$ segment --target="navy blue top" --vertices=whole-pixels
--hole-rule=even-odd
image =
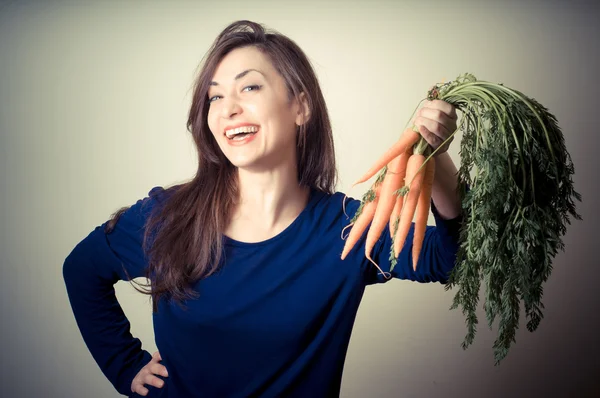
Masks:
[[[225,237],[225,261],[218,272],[192,286],[200,292],[199,298],[185,302],[187,310],[161,299],[153,319],[155,340],[169,374],[162,389],[149,386],[149,397],[331,397],[339,395],[343,366],[354,320],[366,285],[388,281],[364,256],[364,236],[343,262],[340,257],[344,243],[340,234],[349,221],[342,208],[343,193],[327,194],[313,189],[306,208],[286,229],[274,237],[258,243],[245,243]],[[146,261],[141,245],[145,222],[152,208],[170,192],[158,187],[123,213],[112,233],[105,234],[103,225],[97,227],[77,245],[65,260],[63,272],[69,297],[76,320],[86,344],[104,374],[121,394],[132,396],[130,385],[135,375],[151,358],[150,353],[142,349],[141,342],[130,334],[130,325],[116,298],[113,285],[120,280],[128,280],[124,267],[131,278],[144,276]],[[436,226],[428,226],[417,271],[412,270],[412,227],[392,275],[396,278],[422,282],[445,282],[456,260],[460,219],[443,220],[432,204]],[[373,258],[384,271],[390,271],[389,255],[391,242],[388,230],[384,230],[374,249]],[[359,200],[347,198],[346,213],[352,217],[359,204]]]

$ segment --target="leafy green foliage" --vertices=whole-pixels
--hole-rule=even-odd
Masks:
[[[476,313],[482,281],[485,288],[483,307],[489,328],[498,318],[498,335],[493,346],[496,366],[507,354],[519,327],[521,302],[524,307],[528,331],[535,332],[543,317],[543,285],[551,274],[553,257],[564,248],[562,239],[571,218],[582,219],[575,209],[575,200],[581,201],[581,195],[574,190],[572,178],[574,167],[555,117],[543,105],[519,92],[503,85],[480,81],[470,74],[463,74],[454,81],[435,86],[428,94],[429,99],[440,99],[452,104],[462,113],[461,129],[463,133],[460,150],[461,162],[458,176],[461,188],[468,184],[471,189],[462,191],[463,222],[460,232],[460,245],[456,265],[451,274],[446,290],[456,288],[451,309],[461,308],[466,317],[467,333],[462,345],[465,349],[473,342],[478,322]]]

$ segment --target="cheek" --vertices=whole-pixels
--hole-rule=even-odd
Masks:
[[[250,119],[255,121],[259,120],[264,119],[264,115],[268,115],[272,112],[265,106],[262,107],[255,103],[247,103],[243,105],[244,112]]]

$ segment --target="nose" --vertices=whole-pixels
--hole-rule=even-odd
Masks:
[[[223,101],[222,108],[222,118],[231,118],[242,113],[242,109],[236,97],[234,96],[229,96],[221,100]]]

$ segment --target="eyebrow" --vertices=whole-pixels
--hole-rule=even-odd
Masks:
[[[261,74],[261,75],[265,76],[261,71],[254,69],[248,69],[238,74],[234,77],[234,80],[238,80],[242,78],[248,74],[249,72],[254,71]],[[209,85],[212,86],[218,86],[219,84],[215,81],[211,81]]]

